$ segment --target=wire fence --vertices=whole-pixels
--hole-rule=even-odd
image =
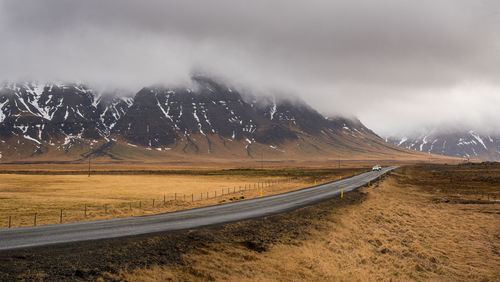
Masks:
[[[264,192],[268,195],[275,191],[273,188],[280,184],[285,184],[293,182],[299,179],[299,177],[290,177],[284,179],[237,185],[230,187],[223,187],[209,191],[194,193],[165,193],[149,199],[121,200],[114,202],[101,204],[93,203],[78,203],[65,208],[45,207],[38,207],[34,212],[23,214],[18,213],[14,215],[4,216],[0,221],[0,228],[7,228],[37,226],[51,224],[56,224],[119,217],[152,214],[164,211],[172,211],[182,209],[190,206],[195,207],[212,202],[219,203],[230,201],[242,200],[249,196],[254,197],[262,197]]]

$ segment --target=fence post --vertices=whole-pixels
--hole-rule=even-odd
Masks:
[[[186,201],[186,195],[184,194],[183,196],[183,200]]]
[[[9,216],[9,221],[8,228],[11,228],[11,216]]]
[[[192,203],[194,200],[194,194],[192,192]]]
[[[155,199],[153,199],[152,202],[152,206],[154,209],[155,205]]]
[[[214,191],[214,196],[216,199],[217,196],[216,191]]]
[[[164,206],[166,202],[166,198],[164,197],[166,197],[164,193],[163,202]]]
[[[35,213],[34,216],[34,226],[36,226],[37,217],[37,213]]]
[[[60,224],[62,224],[63,212],[62,208],[61,210],[60,208]]]
[[[205,198],[209,199],[209,192],[207,190],[207,197]]]
[[[87,206],[85,203],[84,210],[84,215],[86,218],[87,214]]]
[[[139,207],[141,210],[142,206],[142,201],[139,201]]]
[[[104,204],[105,214],[107,214],[107,204]]]

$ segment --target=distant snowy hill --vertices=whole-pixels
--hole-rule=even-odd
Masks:
[[[5,84],[0,89],[0,160],[38,159],[42,160],[63,159],[84,159],[90,155],[115,159],[138,159],[162,157],[176,153],[180,156],[189,155],[209,155],[224,158],[251,158],[264,152],[277,158],[336,158],[341,155],[353,157],[360,155],[382,156],[386,154],[414,154],[387,143],[367,128],[358,120],[339,117],[327,118],[302,102],[264,97],[257,98],[241,94],[232,88],[203,77],[195,77],[193,88],[145,87],[135,94],[123,93],[119,91],[100,93],[82,84],[49,84],[25,83]]]
[[[427,152],[449,156],[474,159],[489,160],[500,160],[500,136],[479,134],[472,130],[450,133],[439,133],[439,131],[435,131],[434,133],[425,134],[417,137],[390,137],[385,140],[391,143],[406,148],[423,152]]]

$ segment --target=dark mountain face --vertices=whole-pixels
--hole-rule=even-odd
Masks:
[[[469,159],[494,160],[500,160],[500,136],[482,135],[470,130],[471,131],[448,133],[431,133],[417,137],[403,137],[397,138],[395,137],[387,138],[387,141],[396,145],[409,149],[438,154]]]
[[[217,135],[223,138],[234,140],[246,140],[250,143],[255,142],[272,145],[278,145],[287,140],[296,139],[298,132],[303,131],[307,133],[319,133],[320,128],[328,126],[329,121],[312,109],[304,104],[294,105],[290,102],[284,101],[280,103],[254,103],[245,99],[236,91],[205,79],[197,79],[198,85],[196,90],[186,89],[144,88],[136,95],[134,102],[112,132],[120,135],[132,142],[145,146],[161,146],[171,144],[183,138],[189,139],[191,134],[212,135]]]
[[[302,102],[266,98],[244,97],[237,91],[208,79],[199,77],[194,79],[195,89],[180,88],[148,87],[141,89],[136,95],[125,95],[121,92],[99,93],[83,85],[77,84],[50,84],[46,85],[31,83],[4,85],[0,90],[0,150],[3,154],[24,151],[24,156],[31,156],[53,150],[67,152],[83,144],[121,142],[148,148],[164,148],[173,144],[185,143],[197,150],[200,137],[210,144],[215,136],[220,142],[239,141],[249,145],[255,143],[275,147],[289,141],[309,136],[326,136],[331,139],[336,133],[363,134],[370,134],[378,138],[358,121],[341,118],[328,119],[323,116]]]
[[[117,92],[111,93],[103,93],[101,96],[94,98],[93,106],[94,106],[99,117],[99,121],[98,123],[104,131],[104,136],[109,136],[112,130],[116,125],[119,120],[128,112],[128,110],[132,105],[134,100],[132,95],[128,94],[124,95],[123,93]]]

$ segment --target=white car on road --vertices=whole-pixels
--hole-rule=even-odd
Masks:
[[[373,165],[372,171],[381,171],[382,167],[379,165],[375,165],[374,167]]]

